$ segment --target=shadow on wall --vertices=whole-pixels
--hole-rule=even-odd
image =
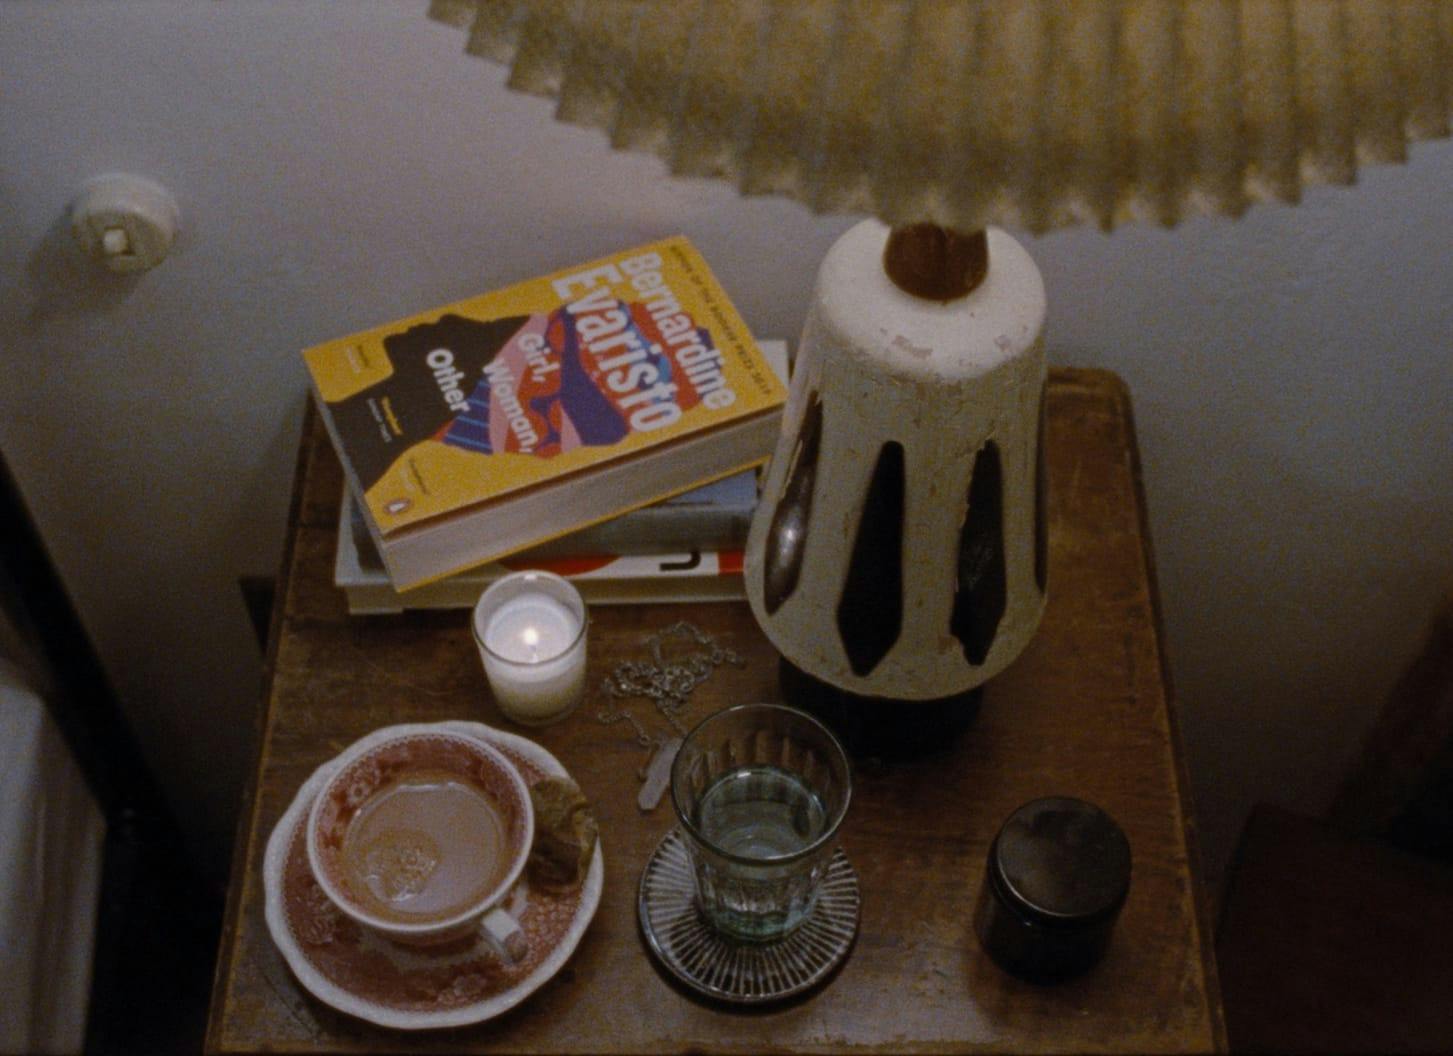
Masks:
[[[1219,427],[1214,416],[1198,422],[1149,418],[1141,406],[1139,430],[1148,465],[1146,487],[1171,667],[1211,887],[1218,887],[1248,811],[1259,800],[1320,816],[1343,778],[1360,741],[1419,642],[1430,611],[1453,579],[1446,550],[1427,541],[1453,538],[1453,498],[1436,487],[1413,489],[1378,467],[1400,457],[1394,448],[1369,453],[1356,431],[1340,440],[1324,473],[1308,474],[1306,463],[1291,465],[1272,428],[1265,435]]]
[[[26,277],[32,300],[24,316],[27,326],[39,326],[56,319],[103,315],[127,300],[145,272],[115,273],[85,255],[73,237],[68,213],[63,213],[50,226],[29,255],[26,267]]]

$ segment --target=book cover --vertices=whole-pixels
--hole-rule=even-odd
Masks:
[[[481,504],[500,503],[543,484],[636,456],[775,408],[778,414],[786,392],[701,256],[685,238],[676,236],[309,348],[304,354],[320,409],[387,562],[391,536]],[[555,523],[539,526],[542,539],[621,512],[611,509],[565,510],[558,500],[548,510]],[[672,482],[652,493],[648,484],[623,497],[621,510],[682,489],[695,481]],[[742,468],[741,451],[733,450],[731,464],[698,468],[701,481]],[[764,459],[771,445],[747,461]],[[430,554],[447,567],[448,555]],[[459,557],[479,561],[482,552]]]

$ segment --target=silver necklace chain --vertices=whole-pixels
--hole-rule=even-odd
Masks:
[[[690,622],[681,620],[653,634],[643,642],[651,654],[649,660],[630,660],[619,663],[602,681],[602,691],[607,700],[596,712],[597,721],[607,725],[625,722],[632,728],[636,743],[651,753],[637,774],[643,781],[653,755],[671,738],[666,732],[653,736],[642,722],[619,702],[634,698],[648,698],[678,737],[684,737],[688,731],[681,717],[689,705],[691,694],[724,663],[743,668],[745,661],[741,656]],[[672,638],[684,638],[699,648],[668,659],[665,653],[665,643]]]

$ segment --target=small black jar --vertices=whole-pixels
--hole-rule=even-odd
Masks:
[[[1033,982],[1052,982],[1083,973],[1102,958],[1129,888],[1131,869],[1130,845],[1120,826],[1103,810],[1083,800],[1052,796],[1023,805],[1008,818],[992,844],[974,916],[974,929],[985,950],[1007,971]]]

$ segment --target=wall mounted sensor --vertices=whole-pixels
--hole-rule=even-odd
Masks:
[[[123,273],[149,270],[165,259],[175,239],[180,223],[180,213],[175,200],[165,188],[147,178],[126,174],[106,174],[86,181],[70,208],[72,232],[87,255],[104,263],[111,271]]]

